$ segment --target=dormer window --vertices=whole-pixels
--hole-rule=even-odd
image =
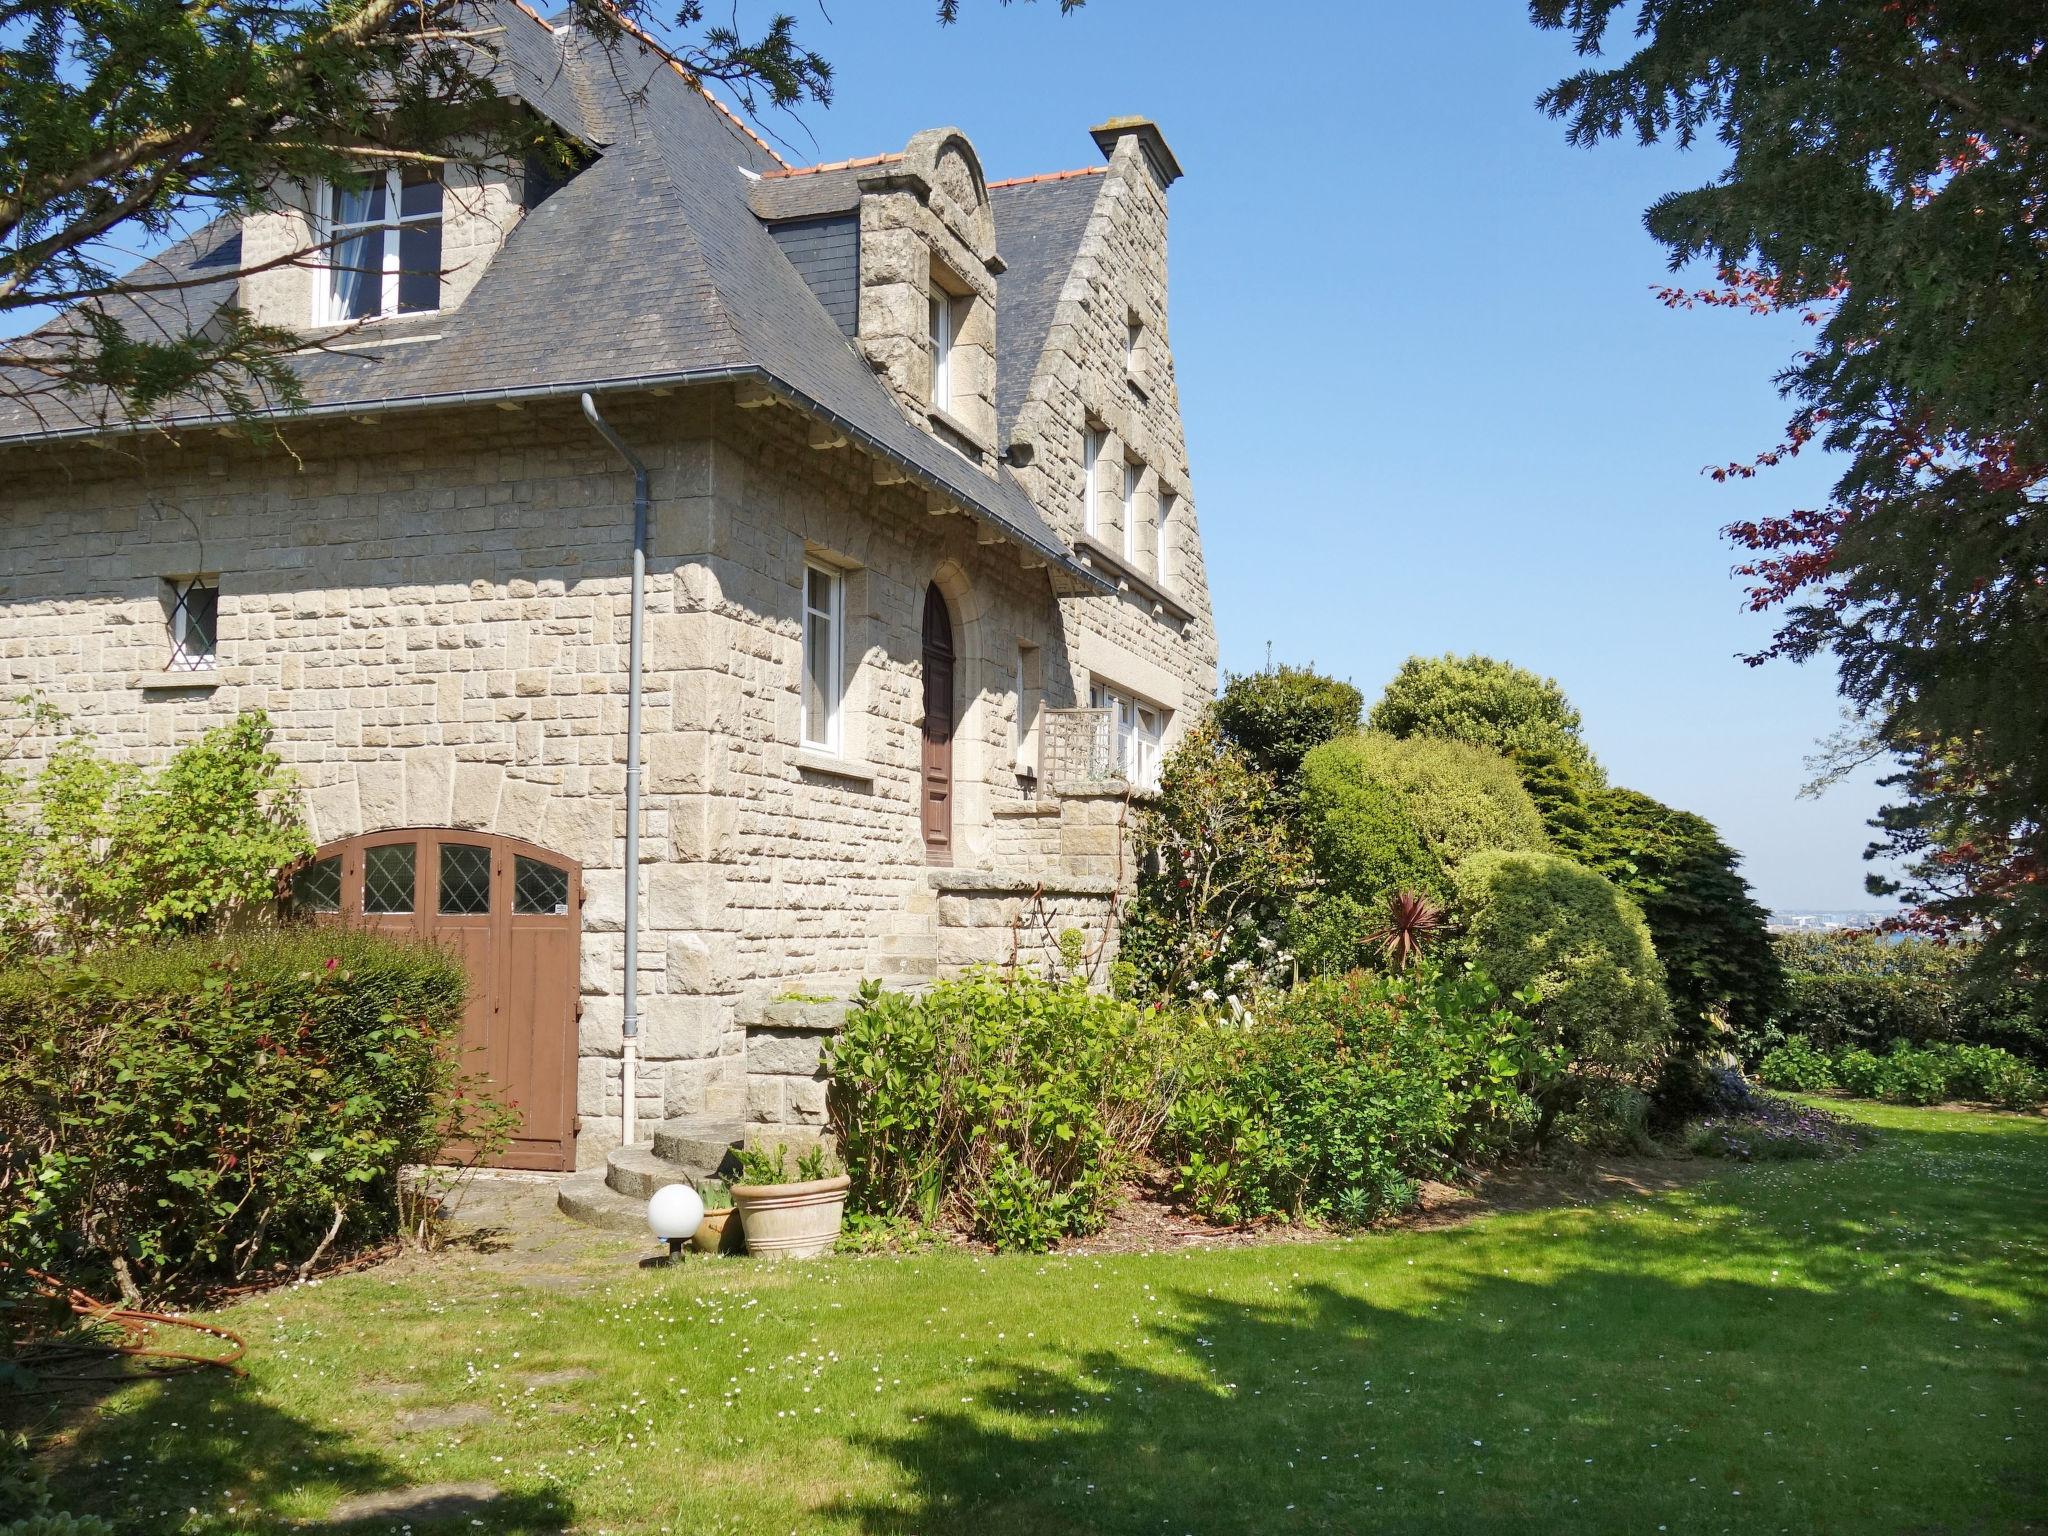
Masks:
[[[395,168],[372,173],[360,184],[322,187],[319,204],[328,242],[325,279],[318,296],[319,322],[333,324],[440,309],[443,187],[438,175],[431,169]]]
[[[946,291],[934,278],[928,300],[929,331],[928,340],[931,364],[931,405],[940,411],[951,412],[953,408],[954,357],[965,301]]]

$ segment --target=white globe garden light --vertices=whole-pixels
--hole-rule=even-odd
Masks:
[[[696,1234],[703,1220],[704,1204],[698,1192],[689,1184],[675,1183],[660,1187],[647,1202],[647,1220],[653,1235],[668,1242],[671,1258],[679,1254],[683,1244]]]

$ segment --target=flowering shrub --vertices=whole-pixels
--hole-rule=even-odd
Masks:
[[[82,962],[43,962],[0,975],[0,1245],[11,1258],[54,1272],[88,1290],[170,1297],[309,1257],[329,1241],[372,1241],[396,1230],[398,1170],[436,1157],[451,1136],[489,1150],[517,1118],[465,1095],[453,1049],[461,1026],[466,979],[460,961],[433,947],[337,930],[289,930],[237,940],[191,940],[130,949]]]
[[[1852,1122],[1827,1111],[1768,1094],[1749,1093],[1744,1107],[1732,1107],[1693,1125],[1687,1143],[1696,1155],[1723,1157],[1745,1162],[1832,1158],[1854,1150],[1862,1143],[1862,1134]]]
[[[1159,1149],[1175,1168],[1178,1192],[1199,1212],[1222,1221],[1279,1213],[1362,1224],[1413,1203],[1416,1178],[1446,1172],[1456,1160],[1485,1157],[1533,1134],[1537,1116],[1533,1090],[1558,1070],[1557,1053],[1539,1046],[1533,1025],[1506,1007],[1490,981],[1472,971],[1449,971],[1425,958],[1400,975],[1320,978],[1235,1017],[1208,1016],[1193,1025],[1184,1042],[1184,1082],[1166,1118]]]
[[[1117,1183],[1148,1145],[1169,1103],[1173,1034],[1165,1015],[1089,991],[1081,984],[979,973],[914,996],[867,985],[829,1052],[831,1124],[852,1182],[849,1205],[858,1214],[954,1221],[996,1247],[1040,1251],[1059,1238],[1099,1229]]]

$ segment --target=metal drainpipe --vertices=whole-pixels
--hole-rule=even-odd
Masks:
[[[645,575],[649,512],[649,480],[647,467],[600,414],[590,393],[581,394],[581,407],[587,419],[633,470],[635,482],[630,612],[624,899],[624,999],[622,1037],[622,1137],[624,1145],[634,1145],[637,1135],[636,1093],[638,1018],[638,854],[641,790],[641,760],[642,657],[645,602]]]

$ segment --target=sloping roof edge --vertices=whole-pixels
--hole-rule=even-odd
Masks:
[[[625,377],[535,384],[339,402],[308,406],[293,412],[264,413],[267,419],[287,422],[380,414],[397,410],[489,404],[532,399],[572,398],[581,393],[607,394],[667,386],[747,381],[758,383],[800,411],[824,421],[875,456],[886,459],[919,484],[963,505],[972,517],[1002,533],[1006,539],[1041,556],[1067,576],[1102,593],[1116,593],[1116,584],[1082,562],[1065,546],[1035,537],[1031,530],[1018,527],[991,502],[978,501],[828,407],[756,364],[730,364]],[[82,425],[0,439],[0,448],[133,436],[144,433],[228,427],[235,418],[219,411],[145,421]]]

